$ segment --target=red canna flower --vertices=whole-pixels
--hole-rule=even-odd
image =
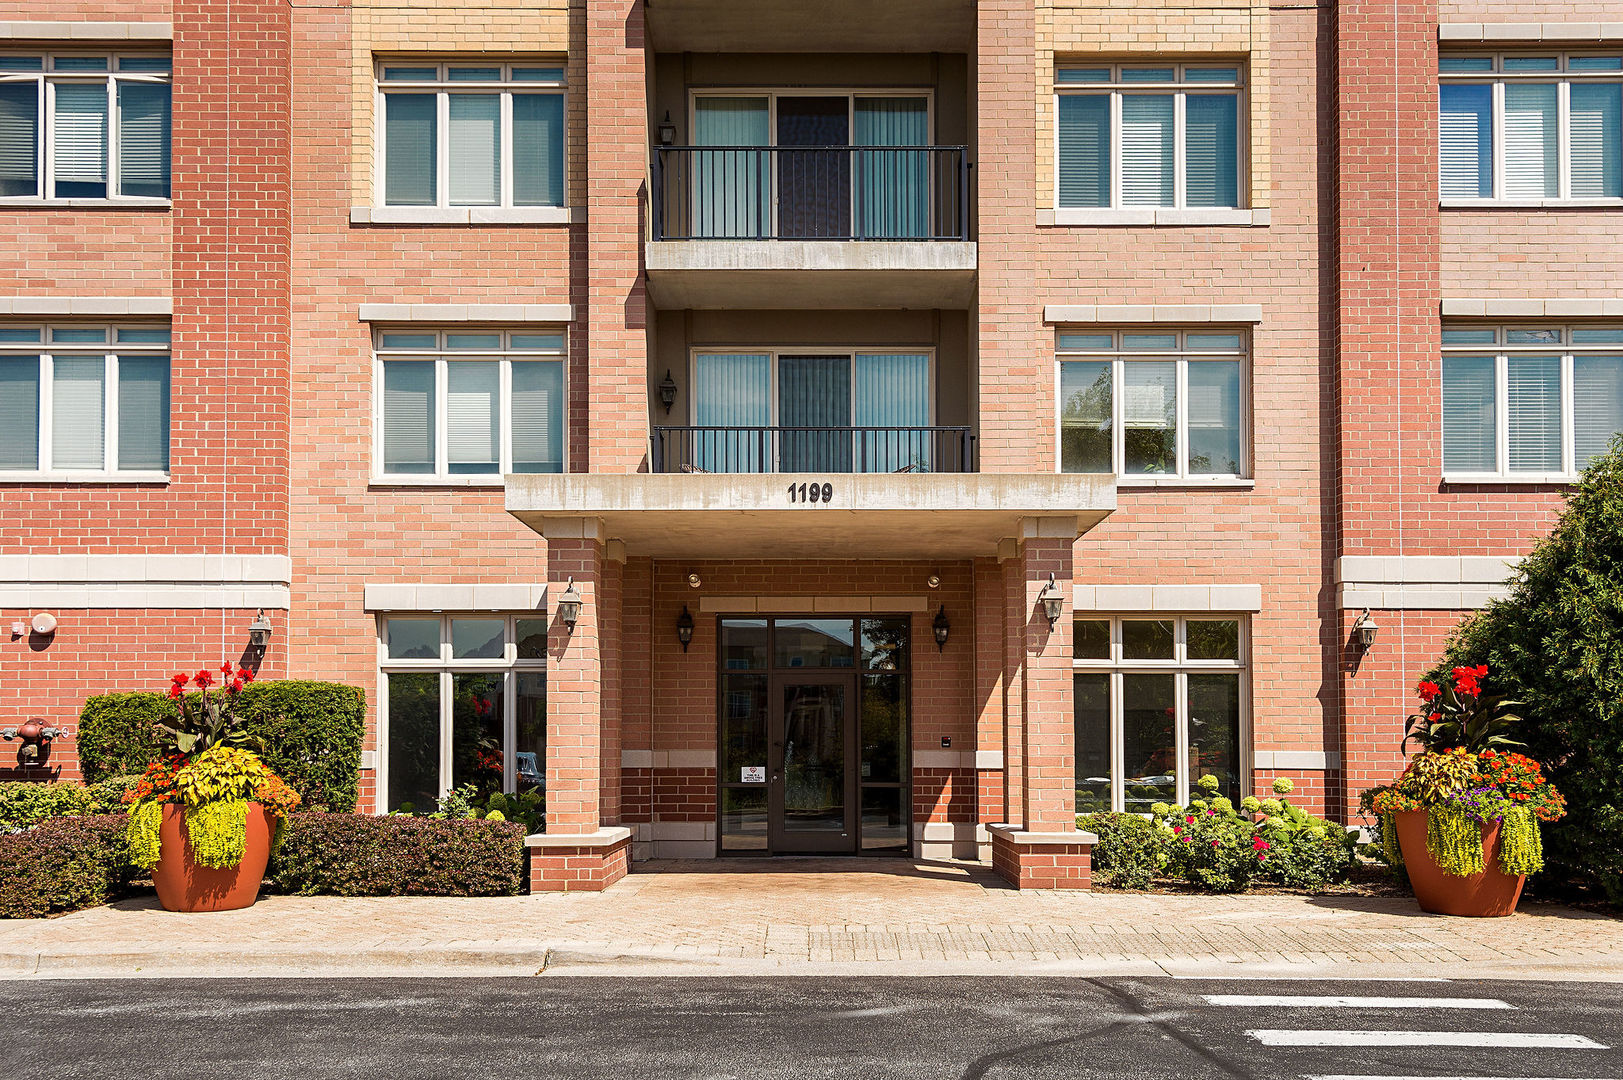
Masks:
[[[238,672],[237,676],[245,685],[254,681],[255,677],[254,672],[246,667],[242,667]]]
[[[1429,703],[1439,696],[1440,692],[1439,686],[1435,683],[1430,681],[1422,681],[1418,687],[1418,693],[1422,700]]]
[[[171,686],[170,690],[167,696],[173,701],[182,697],[182,689],[180,684],[176,684]]]
[[[200,688],[206,688],[214,683],[214,679],[212,674],[208,670],[204,669],[199,671],[193,678],[193,682]]]
[[[221,673],[227,678],[230,678],[232,674],[232,664],[227,660],[222,665],[220,669]]]
[[[176,674],[172,676],[172,682],[177,686],[185,686],[189,681],[189,677],[185,674]]]

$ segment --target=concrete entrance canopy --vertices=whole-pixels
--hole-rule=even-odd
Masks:
[[[604,537],[623,541],[627,554],[721,558],[854,558],[877,559],[968,557],[995,554],[1001,539],[1019,537],[1042,518],[1044,535],[1062,523],[1080,536],[1104,519],[1117,506],[1114,477],[1107,474],[770,474],[525,474],[506,476],[506,510],[541,534],[553,532],[556,519],[597,519]],[[791,500],[789,486],[814,482],[833,486],[832,500],[814,502]]]
[[[975,7],[971,0],[895,0],[881,5],[868,0],[826,0],[812,5],[800,0],[756,0],[743,9],[732,0],[655,0],[645,5],[647,25],[654,48],[662,52],[925,52],[964,53],[973,50],[975,35]]]
[[[869,309],[969,307],[977,259],[977,244],[963,241],[890,241],[878,242],[768,240],[752,241],[707,239],[651,241],[645,247],[650,298],[660,308]]]

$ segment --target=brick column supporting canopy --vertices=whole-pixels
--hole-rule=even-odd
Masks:
[[[991,827],[994,870],[1020,888],[1089,888],[1092,836],[1075,829],[1075,757],[1071,662],[1072,552],[1077,529],[1074,519],[1043,518],[1024,521],[1021,538],[1003,542],[1003,580],[1005,584],[1005,656],[1011,659],[1005,674],[1007,695],[1005,765],[1008,823]],[[1050,626],[1041,597],[1050,585],[1061,601],[1061,614]]]
[[[625,874],[629,860],[630,831],[620,826],[618,677],[620,617],[618,610],[622,564],[611,557],[618,544],[602,538],[601,523],[595,518],[546,519],[548,604],[552,619],[548,635],[548,687],[546,709],[546,832],[529,838],[532,890],[564,891],[601,890]],[[559,600],[571,584],[582,604],[573,629],[558,614]]]

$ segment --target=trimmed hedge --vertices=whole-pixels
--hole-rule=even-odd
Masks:
[[[240,693],[236,711],[246,730],[264,743],[263,761],[301,795],[305,807],[351,812],[358,802],[360,757],[365,726],[366,697],[359,688],[336,683],[288,680],[253,683]],[[77,745],[86,780],[94,781],[123,773],[141,773],[160,753],[153,726],[176,715],[175,706],[163,693],[138,692],[101,695],[87,700],[81,714]]]
[[[491,896],[519,894],[525,888],[525,826],[516,822],[324,813],[304,813],[287,818],[270,874],[280,891],[302,895],[329,894],[344,896]]]
[[[87,787],[75,783],[50,781],[16,781],[0,782],[0,830],[25,828],[49,818],[68,815],[105,814],[122,812],[122,795],[134,781],[134,777],[118,776]]]
[[[32,918],[104,904],[124,894],[135,874],[124,837],[126,814],[54,818],[26,831],[0,836],[0,917]]]

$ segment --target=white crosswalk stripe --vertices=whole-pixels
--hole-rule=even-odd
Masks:
[[[1510,1010],[1516,1007],[1498,999],[1488,998],[1435,998],[1380,996],[1202,994],[1207,1003],[1212,1005],[1246,1007],[1323,1008]]]
[[[1429,1047],[1446,1046],[1503,1049],[1610,1049],[1605,1045],[1577,1034],[1479,1031],[1413,1031],[1280,1029],[1247,1030],[1247,1035],[1264,1045],[1317,1047],[1338,1046],[1406,1046]]]

